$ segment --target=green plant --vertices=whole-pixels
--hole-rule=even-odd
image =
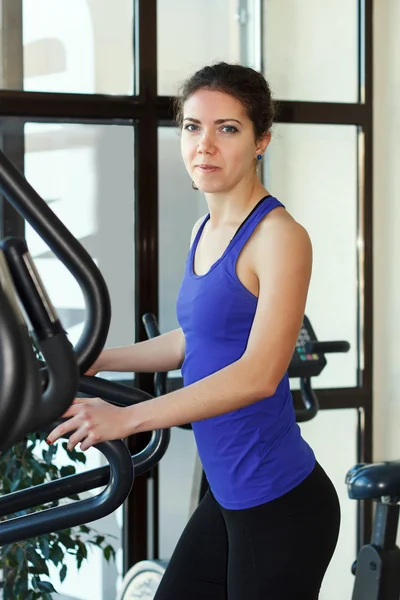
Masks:
[[[0,565],[3,572],[3,600],[50,600],[56,591],[49,579],[48,563],[52,563],[58,568],[60,581],[64,581],[68,569],[63,560],[66,553],[75,556],[78,570],[87,557],[89,546],[100,546],[107,561],[115,557],[115,551],[103,535],[99,535],[95,530],[84,525],[74,528],[41,536],[21,542],[0,547]],[[44,445],[45,434],[32,434],[0,456],[0,487],[2,495],[76,473],[76,467],[72,464],[60,467],[56,466],[53,461],[58,452],[64,450],[71,461],[86,462],[85,454],[75,450],[68,453],[66,441],[50,446]],[[41,506],[34,509],[8,516],[8,518],[45,508]],[[56,506],[58,501],[45,507]],[[70,499],[76,500],[77,496]]]

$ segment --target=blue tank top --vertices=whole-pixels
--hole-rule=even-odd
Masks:
[[[212,493],[221,506],[228,509],[245,509],[270,501],[290,491],[306,478],[314,468],[315,458],[312,450],[302,437],[296,421],[287,372],[280,382],[273,396],[264,398],[250,405],[219,416],[192,423],[199,455]],[[205,275],[196,275],[194,271],[194,255],[209,214],[204,220],[198,231],[188,255],[185,272],[177,300],[177,316],[185,337],[186,349],[182,372],[185,387],[220,370],[239,359],[245,351],[257,305],[257,298],[241,283],[236,274],[236,264],[241,251],[259,223],[274,208],[283,206],[276,198],[269,196],[261,201],[243,223],[221,257],[214,263]]]

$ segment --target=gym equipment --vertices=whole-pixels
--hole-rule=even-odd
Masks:
[[[0,244],[19,298],[35,334],[35,340],[45,360],[48,374],[45,390],[41,391],[38,402],[36,395],[28,392],[28,399],[23,401],[8,434],[4,435],[1,442],[1,451],[9,448],[28,433],[34,431],[39,427],[48,425],[66,411],[76,394],[78,386],[78,368],[72,346],[65,333],[30,255],[25,240],[9,237]],[[37,366],[32,365],[30,371],[32,382],[26,387],[35,386],[39,391],[41,383]],[[31,360],[35,360],[31,347]]]
[[[32,226],[70,271],[80,285],[86,302],[86,320],[82,335],[74,349],[69,342],[37,271],[24,240],[9,238],[1,243],[0,254],[0,451],[6,449],[29,433],[39,430],[48,431],[55,427],[58,419],[70,405],[78,390],[98,396],[122,406],[149,399],[150,395],[125,385],[95,378],[81,376],[94,361],[104,346],[109,329],[111,312],[108,291],[102,275],[88,254],[0,150],[0,192]],[[95,446],[108,460],[109,466],[54,481],[0,497],[0,513],[4,516],[102,486],[107,486],[99,495],[65,505],[8,519],[0,524],[0,545],[6,544],[96,520],[112,512],[124,502],[132,487],[135,467],[138,475],[154,467],[167,450],[170,433],[168,429],[153,432],[147,447],[132,458],[123,440],[104,442]],[[27,323],[33,331],[33,335],[44,361],[38,359],[33,349]]]
[[[28,330],[19,305],[15,289],[9,269],[0,247],[0,382],[0,449],[5,449],[4,438],[8,438],[10,427],[14,420],[15,406],[27,406],[29,411],[41,393],[39,377],[34,360],[31,344],[28,340]],[[21,378],[21,372],[25,374]]]
[[[352,571],[355,576],[355,582],[352,600],[400,600],[400,549],[396,546],[396,541],[399,518],[400,488],[400,460],[382,463],[368,464],[359,464],[355,466],[347,473],[346,480],[349,498],[360,500],[372,499],[376,504],[371,542],[361,548],[356,563],[352,566]]]
[[[318,400],[311,383],[311,378],[319,375],[327,364],[325,354],[330,353],[347,352],[351,346],[345,341],[319,342],[309,320],[305,315],[288,371],[289,378],[300,378],[300,390],[303,406],[296,410],[296,422],[305,422],[314,418],[318,412],[319,408]],[[152,600],[167,566],[168,560],[146,560],[138,563],[131,568],[125,576],[120,589],[118,600]],[[207,488],[207,483],[199,461],[196,461],[193,487],[194,491],[195,505],[199,503]],[[143,316],[143,321],[148,337],[155,337],[160,334],[156,318],[153,314],[149,313]],[[165,394],[167,374],[156,373],[155,378],[155,389],[157,394]],[[195,506],[190,509],[191,513]]]

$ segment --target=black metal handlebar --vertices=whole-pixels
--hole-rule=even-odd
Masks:
[[[26,389],[26,381],[20,374],[20,366],[27,366],[26,343],[27,332],[25,323],[17,312],[18,308],[12,301],[10,294],[13,288],[8,287],[8,292],[5,286],[11,283],[3,281],[5,272],[0,262],[0,380],[1,418],[1,432],[6,433],[10,428],[15,412],[15,406],[22,403]],[[2,442],[0,438],[0,449],[2,449]],[[0,251],[0,258],[3,256]]]
[[[61,479],[31,487],[26,490],[17,491],[0,498],[0,516],[20,511],[106,485],[110,477],[110,470],[107,465],[81,474],[67,476]],[[96,377],[82,376],[80,380],[79,391],[92,396],[98,396],[117,406],[129,406],[153,398],[148,394],[141,390]],[[130,458],[134,466],[136,476],[140,476],[155,466],[164,455],[168,447],[170,439],[170,429],[153,431],[148,446]],[[58,423],[54,423],[51,428],[55,427]]]
[[[300,393],[304,408],[298,409],[295,410],[296,420],[298,422],[305,422],[314,418],[318,412],[319,408],[319,404],[318,399],[312,387],[310,377],[304,377],[300,376]],[[343,353],[348,352],[350,348],[349,342],[345,341],[321,341],[313,340],[305,344],[305,351],[310,354]]]
[[[310,341],[305,344],[305,351],[310,354],[315,353],[319,354],[336,353],[345,353],[350,350],[350,346],[349,342],[345,341]]]
[[[300,384],[301,398],[305,408],[295,410],[296,422],[305,422],[309,421],[315,417],[318,412],[319,408],[319,404],[318,399],[312,387],[310,378],[305,378],[301,377],[300,380]]]
[[[96,496],[64,505],[16,517],[0,523],[0,545],[4,545],[17,542],[37,536],[84,524],[102,518],[115,510],[125,501],[132,487],[134,476],[134,470],[129,451],[122,441],[102,442],[95,446],[105,457],[110,464],[107,488]],[[18,510],[16,506],[9,503],[10,494],[1,499],[7,500],[10,509],[13,513]],[[52,496],[51,498],[40,498],[43,503],[52,501],[61,497]],[[25,493],[35,489],[24,490]],[[2,511],[2,515],[10,513]]]
[[[84,376],[80,378],[79,391],[92,396],[99,397],[117,406],[128,407],[152,398],[152,396],[141,390],[119,383],[109,381],[102,378]],[[154,430],[147,446],[138,453],[132,456],[136,471],[142,473],[146,472],[155,466],[161,459],[164,455],[168,447],[170,440],[170,429]]]
[[[81,374],[87,371],[94,362],[105,345],[110,325],[111,315],[111,306],[109,294],[104,278],[88,253],[58,218],[36,191],[32,187],[0,149],[0,191],[8,201],[35,230],[76,279],[80,286],[85,300],[87,311],[87,316],[82,334],[74,349],[79,369]]]
[[[72,344],[70,343],[33,262],[31,258],[25,241],[17,238],[9,238],[0,244],[6,258],[18,295],[33,328],[38,346],[46,361],[48,379],[43,394],[39,392],[39,398],[29,403],[25,401],[21,403],[15,422],[7,438],[11,441],[4,444],[10,446],[30,432],[46,426],[62,415],[70,405],[77,392],[78,386],[78,369]]]

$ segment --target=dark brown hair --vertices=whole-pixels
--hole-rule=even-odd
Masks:
[[[227,93],[241,102],[253,124],[256,141],[271,129],[275,115],[275,103],[272,99],[270,87],[262,74],[251,68],[236,64],[229,64],[222,61],[212,65],[204,67],[196,72],[182,84],[174,101],[175,120],[179,128],[183,125],[183,107],[188,98],[201,89],[207,89]]]

